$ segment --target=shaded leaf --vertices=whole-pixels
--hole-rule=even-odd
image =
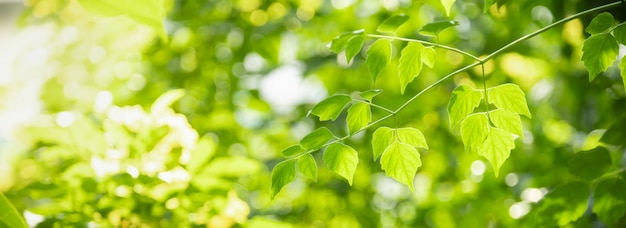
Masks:
[[[334,137],[332,133],[329,129],[325,127],[322,127],[315,130],[304,137],[301,139],[300,143],[303,149],[308,151],[320,149],[326,143],[331,139]]]
[[[487,11],[488,13],[489,8],[499,0],[485,0],[484,3],[483,11],[486,13]]]
[[[352,185],[353,178],[358,162],[358,153],[352,148],[342,143],[337,142],[328,146],[324,152],[323,159],[327,167],[332,171],[338,174],[348,180],[349,184]]]
[[[281,152],[284,156],[288,156],[286,157],[297,155],[306,152],[306,150],[299,144],[288,147]]]
[[[626,92],[626,58],[622,57],[619,64],[620,73],[625,90]]]
[[[373,133],[372,137],[373,159],[375,160],[382,155],[385,150],[391,144],[393,137],[393,131],[391,128],[387,127],[380,127]]]
[[[335,120],[339,116],[346,105],[352,100],[350,96],[341,94],[335,95],[327,98],[316,105],[315,105],[311,111],[311,113],[319,117],[320,121],[331,120]]]
[[[436,60],[436,54],[437,56],[436,50],[432,47],[427,47],[422,50],[421,57],[422,62],[429,67],[432,68],[435,66]]]
[[[398,138],[398,141],[405,143],[414,147],[428,149],[428,146],[425,138],[423,134],[420,130],[413,128],[400,128],[395,130]]]
[[[387,66],[391,59],[391,55],[392,47],[390,41],[385,39],[379,39],[372,44],[369,48],[367,52],[367,58],[366,62],[373,81],[376,82],[377,78],[380,74]]]
[[[424,46],[419,43],[415,43],[411,42],[402,50],[398,68],[398,76],[400,83],[400,90],[402,94],[403,94],[407,85],[411,82],[418,76],[421,71],[423,65],[422,62],[422,58],[420,54]]]
[[[603,72],[612,65],[618,55],[618,44],[614,37],[607,33],[599,33],[591,36],[583,42],[583,51],[582,60],[589,73],[589,81],[592,81],[599,74]]]
[[[421,162],[420,155],[414,147],[408,144],[400,142],[393,142],[384,152],[381,159],[382,170],[385,170],[386,175],[391,177],[408,186],[414,192],[413,180],[418,169],[422,165]]]
[[[496,127],[516,135],[523,139],[523,134],[521,118],[518,114],[508,111],[500,109],[497,109],[490,112],[489,117],[492,122]]]
[[[395,15],[385,20],[378,26],[376,31],[384,33],[395,33],[396,30],[409,19],[409,16],[408,16],[404,14],[398,14],[400,15]]]
[[[356,35],[349,39],[346,45],[346,51],[345,53],[347,62],[350,62],[352,58],[353,58],[360,52],[362,47],[365,40],[365,36],[363,35]]]
[[[304,175],[306,177],[314,181],[315,183],[317,180],[317,165],[315,161],[315,160],[311,154],[306,154],[297,159],[297,163],[298,171]]]
[[[347,123],[350,134],[354,134],[366,126],[371,120],[371,110],[369,104],[361,103],[357,103],[353,105],[348,109],[347,119]]]
[[[371,102],[375,96],[379,95],[382,91],[381,89],[371,89],[373,90],[369,90],[361,92],[359,94],[360,97]]]
[[[603,178],[597,185],[593,197],[593,212],[597,214],[598,218],[603,222],[610,227],[613,224],[620,218],[623,217],[626,211],[626,182],[622,179],[618,177]]]
[[[478,154],[486,158],[493,166],[496,178],[499,174],[499,170],[502,165],[510,155],[510,151],[515,148],[514,139],[512,134],[498,128],[489,128],[488,133],[483,143],[478,150]]]
[[[486,138],[489,130],[489,121],[487,117],[484,113],[476,113],[468,116],[461,124],[461,134],[462,140],[465,146],[465,150],[469,152],[474,152],[478,150],[482,145]]]
[[[586,180],[592,180],[601,176],[606,172],[611,169],[611,158],[608,150],[602,147],[594,148],[596,149],[576,153],[573,158],[569,159],[568,166],[569,172],[574,175],[582,178]]]
[[[24,220],[20,214],[7,198],[0,191],[0,223],[2,223],[8,227],[17,228],[26,228],[28,227]]]
[[[278,194],[283,187],[291,182],[295,179],[296,175],[296,160],[292,159],[283,161],[277,164],[272,171],[271,176],[272,180],[270,190],[270,195],[272,200]]]
[[[615,119],[615,120],[603,135],[600,140],[600,141],[613,145],[622,145],[626,144],[626,140],[624,140],[626,137],[626,132],[623,130],[626,129],[626,116],[622,115],[622,116]]]
[[[594,17],[590,23],[585,29],[586,32],[593,35],[607,31],[614,23],[615,25],[615,20],[613,16],[609,13],[608,12],[604,12]]]
[[[455,1],[456,0],[440,0],[444,8],[446,15],[446,16],[450,16],[450,12],[453,5]]]
[[[481,101],[483,98],[483,93],[470,87],[466,85],[461,85],[453,90],[451,96],[450,100],[448,104],[448,112],[451,126],[454,126],[458,124],[471,113],[472,113],[475,108],[479,106]]]
[[[524,92],[521,89],[518,85],[514,84],[503,84],[498,86],[494,87],[488,89],[488,95],[489,103],[494,104],[496,107],[519,114],[524,115],[531,119],[531,114],[528,108]]]
[[[446,29],[451,27],[458,26],[460,22],[454,21],[437,21],[439,22],[435,22],[429,23],[423,26],[419,31],[421,33],[425,35],[437,36],[440,32]]]
[[[613,34],[614,38],[620,43],[624,45],[626,45],[626,24],[622,24],[613,29]]]
[[[589,187],[586,183],[575,181],[577,182],[569,182],[562,185],[558,186],[541,201],[537,213],[536,221],[540,227],[548,227],[563,226],[573,221],[575,221],[583,215],[587,208],[587,203],[589,195]]]

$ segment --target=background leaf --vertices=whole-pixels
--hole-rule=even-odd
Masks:
[[[165,30],[162,23],[165,16],[165,12],[162,0],[120,0],[116,1],[98,0],[79,0],[78,2],[88,11],[93,15],[107,17],[123,15],[128,17],[139,23],[149,26],[156,32],[163,37],[165,37]]]
[[[349,184],[352,185],[353,177],[359,160],[358,158],[358,154],[353,148],[342,143],[337,142],[328,146],[324,152],[323,159],[327,167],[332,171],[338,174],[348,180]]]
[[[512,134],[498,128],[489,128],[489,130],[485,140],[478,150],[478,154],[484,157],[491,163],[494,169],[495,175],[497,178],[499,174],[499,169],[509,156],[511,150],[515,148],[514,138],[513,138]]]
[[[16,228],[26,228],[28,227],[20,214],[6,197],[0,191],[0,223],[4,223],[7,227]]]
[[[563,226],[573,221],[575,221],[583,215],[587,208],[587,200],[589,196],[589,186],[582,182],[574,181],[576,182],[568,182],[558,186],[542,200],[536,214],[537,225],[543,227]]]
[[[398,76],[400,83],[400,88],[401,94],[404,94],[405,89],[407,85],[417,77],[421,71],[423,63],[422,62],[422,58],[420,54],[424,47],[419,43],[410,42],[402,51],[401,56],[399,60],[398,72]]]
[[[385,39],[379,39],[372,44],[369,48],[367,52],[367,58],[366,62],[373,81],[376,82],[379,75],[387,66],[391,60],[391,51],[392,47],[390,41]]]
[[[618,44],[614,37],[607,33],[599,33],[591,36],[584,41],[583,47],[583,51],[582,60],[589,73],[589,81],[593,81],[597,75],[605,71],[616,59],[618,55]]]
[[[607,31],[614,23],[615,25],[615,20],[612,15],[608,12],[604,12],[594,17],[590,23],[585,29],[586,32],[593,35],[594,34],[602,33]]]
[[[352,100],[350,96],[339,94],[340,95],[335,95],[327,98],[316,105],[315,105],[311,111],[311,113],[319,117],[320,121],[331,120],[335,120],[341,113],[344,107]]]
[[[573,158],[569,159],[568,166],[569,172],[574,175],[582,178],[586,180],[592,180],[601,176],[606,172],[610,170],[612,166],[611,163],[611,158],[608,150],[602,147],[594,148],[596,149],[576,153]]]
[[[592,209],[602,221],[610,227],[619,219],[624,216],[626,209],[626,182],[621,178],[617,176],[603,179],[597,184],[593,197],[593,205]]]
[[[479,106],[481,101],[483,98],[483,93],[470,87],[466,85],[461,85],[453,90],[451,96],[450,100],[448,104],[448,111],[450,122],[450,126],[454,126],[458,124],[471,113],[472,113],[475,108]]]
[[[368,124],[371,120],[371,112],[369,104],[361,103],[357,103],[348,108],[347,123],[350,134],[354,134],[360,130]]]
[[[404,14],[398,14],[400,15],[395,15],[385,20],[377,27],[377,31],[383,33],[395,33],[396,30],[409,19],[409,16],[408,16]]]
[[[524,115],[530,118],[532,117],[528,107],[524,93],[518,85],[514,84],[503,84],[498,86],[490,88],[488,90],[489,103],[493,104],[497,107],[505,110]]]
[[[296,159],[290,159],[279,163],[273,168],[271,176],[272,180],[270,191],[270,196],[272,200],[280,191],[283,187],[294,180],[296,176]]]
[[[314,158],[311,154],[306,154],[297,159],[297,163],[298,171],[301,173],[306,177],[314,181],[315,182],[317,182],[317,165]]]
[[[408,144],[400,142],[394,142],[386,149],[382,155],[381,161],[382,169],[385,170],[386,175],[391,177],[408,186],[414,192],[413,180],[418,169],[422,165],[421,162],[420,155],[414,147]]]
[[[443,5],[445,12],[446,16],[450,17],[450,12],[453,5],[455,1],[456,0],[440,0],[442,5]]]

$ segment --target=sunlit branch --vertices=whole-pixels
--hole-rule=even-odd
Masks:
[[[431,42],[420,40],[407,38],[391,36],[374,34],[367,34],[367,36],[375,38],[379,38],[392,39],[410,42],[415,42],[424,44],[444,49],[459,53],[460,54],[467,56],[477,61],[481,61],[482,60],[478,57],[469,53],[456,48]]]

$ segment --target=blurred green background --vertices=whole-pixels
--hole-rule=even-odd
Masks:
[[[424,132],[431,150],[421,151],[423,164],[414,179],[415,192],[383,174],[379,164],[371,159],[371,128],[346,141],[359,152],[360,160],[352,186],[322,165],[321,152],[313,153],[320,167],[317,183],[299,176],[270,202],[269,192],[271,168],[284,159],[280,152],[317,127],[326,126],[337,135],[347,135],[344,113],[336,122],[321,122],[306,113],[318,102],[330,95],[378,88],[384,90],[373,102],[394,110],[426,86],[458,68],[473,63],[472,59],[438,48],[436,68],[426,68],[401,96],[396,75],[397,53],[390,68],[373,84],[361,54],[348,64],[343,53],[333,54],[326,44],[341,33],[361,29],[371,34],[385,18],[401,13],[409,15],[411,19],[397,31],[397,36],[433,40],[416,33],[421,26],[436,20],[457,20],[461,25],[440,33],[438,42],[482,57],[514,40],[566,16],[596,6],[603,1],[503,1],[483,14],[483,0],[456,1],[448,18],[439,1],[381,0],[166,0],[162,32],[128,17],[104,17],[90,13],[76,0],[0,1],[0,189],[33,227],[471,227],[524,227],[539,223],[548,226],[597,227],[626,225],[624,210],[614,215],[616,224],[604,224],[587,204],[590,190],[562,197],[555,190],[553,202],[541,199],[559,185],[576,183],[593,188],[598,181],[577,176],[570,162],[580,151],[593,150],[609,156],[608,167],[597,168],[602,173],[624,178],[626,133],[625,128],[626,93],[618,69],[614,66],[591,82],[580,59],[585,27],[593,14],[568,22],[507,50],[485,64],[488,87],[510,82],[517,84],[525,91],[533,119],[522,118],[525,131],[497,178],[484,158],[464,151],[458,129],[450,129],[446,107],[452,90],[459,85],[483,86],[479,67],[459,74],[415,100],[393,120],[382,121],[379,126],[412,126]],[[578,204],[583,204],[584,216],[560,222],[572,214]],[[595,157],[577,168],[595,170]],[[625,9],[615,8],[614,14],[619,20]],[[374,119],[387,114],[374,109]],[[614,204],[626,206],[626,196]],[[396,52],[405,44],[394,42]]]

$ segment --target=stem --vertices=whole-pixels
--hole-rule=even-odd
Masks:
[[[384,107],[368,101],[358,99],[354,99],[354,101],[355,101],[367,104],[373,107],[378,108],[385,111],[389,113],[394,113],[393,111]]]
[[[410,42],[415,42],[424,44],[444,49],[459,53],[460,54],[467,56],[477,61],[481,61],[482,60],[478,57],[462,50],[448,46],[421,40],[407,38],[391,36],[374,34],[366,34],[367,36],[375,38],[383,38],[388,39],[405,41]]]
[[[485,100],[485,108],[488,119],[490,120],[489,107],[489,102],[487,89],[486,84],[485,72],[484,67],[484,63],[481,64],[481,68],[483,83],[483,88]]]

